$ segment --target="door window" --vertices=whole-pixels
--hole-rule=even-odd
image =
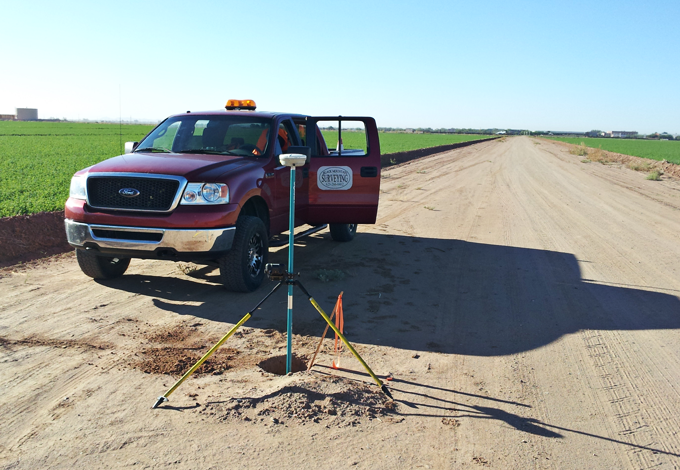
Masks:
[[[329,156],[336,156],[340,155],[349,157],[354,156],[364,156],[368,154],[368,144],[366,131],[364,122],[347,120],[343,120],[334,121],[320,121],[319,125],[330,154]]]

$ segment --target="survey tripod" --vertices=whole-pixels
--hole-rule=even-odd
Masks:
[[[162,396],[158,397],[152,408],[156,408],[168,399],[169,395],[173,392],[191,375],[230,337],[254,314],[257,309],[283,285],[288,285],[287,338],[286,374],[291,372],[292,358],[292,328],[293,306],[293,287],[298,286],[313,306],[361,364],[387,397],[392,398],[391,394],[386,386],[380,380],[331,320],[321,307],[293,273],[294,237],[295,188],[296,182],[295,171],[296,167],[304,165],[309,157],[309,154],[284,154],[279,156],[281,164],[291,167],[290,174],[289,236],[289,259],[288,270],[284,264],[266,264],[265,271],[267,277],[278,283],[261,301],[238,322]]]

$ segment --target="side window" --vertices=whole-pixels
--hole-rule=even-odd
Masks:
[[[340,154],[344,156],[364,156],[368,154],[368,144],[365,126],[362,121],[343,120],[334,121],[321,121],[318,123],[327,146],[330,156],[336,156]],[[317,148],[317,155],[319,154]]]
[[[294,125],[297,131],[300,141],[299,145],[306,146],[307,144],[307,125],[306,120],[302,119],[294,119]]]
[[[278,155],[282,153],[286,153],[291,145],[292,146],[297,145],[294,132],[293,132],[290,121],[284,121],[279,125],[277,137],[276,141],[275,154]]]

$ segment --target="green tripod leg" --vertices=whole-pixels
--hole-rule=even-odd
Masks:
[[[284,283],[280,282],[277,286],[248,313],[236,324],[198,361],[163,395],[158,398],[152,408],[157,408],[159,405],[168,400],[169,395],[172,393],[191,375],[231,336],[236,332],[238,328],[242,326],[263,303]]]
[[[391,399],[393,398],[387,387],[385,385],[374,373],[354,348],[345,337],[333,323],[317,302],[298,280],[295,282],[307,296],[310,302],[321,315],[327,323],[340,338],[373,379],[385,395]]]

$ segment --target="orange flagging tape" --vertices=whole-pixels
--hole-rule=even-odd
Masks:
[[[336,305],[336,310],[335,325],[341,333],[344,333],[344,316],[342,304],[342,293],[338,298]],[[339,339],[337,332],[335,334],[334,352],[336,356],[332,363],[332,368],[337,370],[340,366],[340,354],[342,350],[343,344]]]
[[[321,346],[329,328],[329,325],[327,324],[314,354],[312,359],[309,363],[307,371],[308,372],[310,371],[314,364],[317,356],[320,350]],[[338,306],[339,304],[341,307],[341,302],[342,296],[344,292],[341,292],[338,297],[338,299],[330,317],[330,321],[334,321],[333,320],[337,312]],[[336,342],[337,344],[337,337]],[[344,325],[344,320],[343,323]],[[337,326],[337,321],[336,324]]]

